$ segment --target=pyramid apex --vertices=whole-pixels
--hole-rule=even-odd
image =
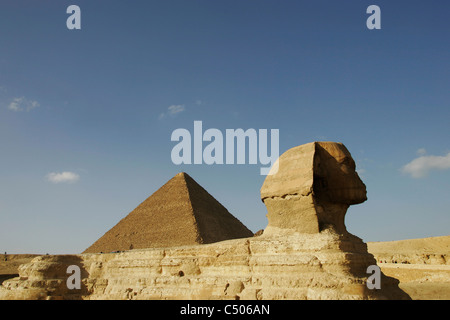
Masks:
[[[174,177],[179,177],[183,178],[190,177],[186,172],[181,172],[177,173]]]
[[[176,174],[172,179],[181,179],[187,182],[189,181],[190,182],[192,181],[196,183],[197,184],[198,184],[188,173],[184,172],[180,172]]]

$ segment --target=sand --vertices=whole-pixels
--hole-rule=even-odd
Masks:
[[[368,249],[376,258],[377,262],[383,273],[400,280],[400,288],[409,294],[413,300],[450,300],[450,236],[435,237],[384,242],[368,242]]]

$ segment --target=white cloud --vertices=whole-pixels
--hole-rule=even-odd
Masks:
[[[73,183],[77,182],[80,178],[81,177],[77,174],[72,172],[64,172],[60,173],[50,173],[46,176],[48,181],[49,181],[56,184],[59,183]]]
[[[162,113],[158,116],[159,121],[160,120],[166,117],[166,115],[172,116],[172,117],[181,112],[185,111],[185,106],[183,105],[172,105],[168,107],[166,112]]]
[[[14,98],[10,103],[8,106],[8,109],[15,112],[24,111],[24,110],[29,111],[41,105],[38,102],[33,100],[29,100],[24,97],[20,97],[18,98]]]
[[[174,115],[184,111],[185,109],[184,105],[172,105],[168,107],[168,111],[170,115]]]
[[[416,153],[421,156],[425,155],[426,153],[426,149],[422,148],[418,149]]]
[[[20,105],[22,100],[22,98],[14,98],[12,102],[8,105],[8,109],[14,111],[21,111],[23,110]]]
[[[413,160],[401,168],[402,172],[409,174],[414,178],[420,178],[424,177],[432,170],[446,170],[450,169],[450,153],[444,156],[423,155],[424,149],[419,149],[417,153],[421,156]]]
[[[359,159],[355,159],[355,164],[356,168],[355,170],[361,178],[364,178],[365,174],[368,171],[365,169],[366,165],[371,163],[371,160],[367,158],[361,158]],[[365,152],[363,151],[359,151],[363,154]],[[323,139],[326,140],[326,139],[327,138]]]

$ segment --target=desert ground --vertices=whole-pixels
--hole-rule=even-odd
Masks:
[[[368,242],[368,251],[374,255],[383,273],[389,276],[396,278],[400,281],[400,288],[410,295],[413,300],[450,300],[450,236],[443,236],[426,238],[385,242]]]
[[[450,236],[443,236],[426,238],[383,242],[368,242],[368,251],[375,256],[378,264],[385,275],[397,278],[400,282],[400,288],[410,295],[413,300],[450,300]],[[34,254],[2,254],[0,262],[0,282],[10,278],[18,276],[18,269],[19,265],[29,262],[38,255]]]

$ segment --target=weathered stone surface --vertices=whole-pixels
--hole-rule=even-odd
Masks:
[[[445,265],[450,266],[450,236],[440,236],[436,237],[433,237],[417,239],[377,242],[368,242],[368,249],[375,257],[379,263],[404,264],[429,265]]]
[[[382,290],[369,290],[366,285],[367,276],[366,271],[367,266],[375,263],[374,257],[367,253],[366,246],[361,240],[351,236],[339,235],[330,230],[315,234],[297,234],[277,236],[272,235],[230,240],[212,244],[158,249],[133,250],[114,254],[86,254],[70,256],[45,256],[37,258],[20,270],[21,278],[6,281],[0,296],[18,299],[52,299],[56,298],[71,299],[79,298],[88,299],[400,299],[408,297],[397,286],[397,280],[382,276]],[[64,271],[68,264],[76,264],[82,269],[82,290],[68,290],[65,284],[68,275]]]

